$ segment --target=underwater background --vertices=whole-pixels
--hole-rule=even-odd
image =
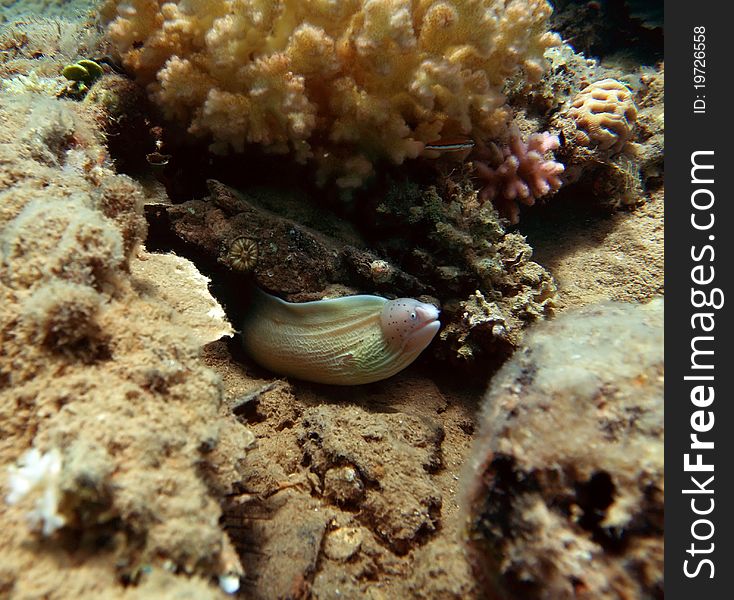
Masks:
[[[663,359],[664,83],[662,2],[636,0],[194,0],[0,1],[0,598],[573,598],[663,598]]]

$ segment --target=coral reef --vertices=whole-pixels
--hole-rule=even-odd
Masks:
[[[383,199],[365,214],[363,237],[328,212],[313,205],[303,193],[281,188],[270,200],[257,192],[243,193],[210,179],[210,197],[174,205],[148,206],[153,221],[185,242],[178,250],[206,262],[213,271],[223,264],[230,288],[235,276],[245,275],[251,281],[294,302],[359,292],[378,292],[391,297],[417,297],[442,306],[443,329],[433,344],[435,355],[470,369],[506,357],[515,347],[526,324],[550,314],[556,289],[550,274],[531,259],[532,251],[520,234],[506,232],[493,203],[481,203],[468,178],[444,179],[444,190],[435,186],[423,187],[408,181],[392,181]],[[240,285],[227,307],[235,321],[246,302]],[[369,250],[372,235],[381,255]]]
[[[475,568],[494,598],[570,598],[662,597],[663,584],[663,302],[660,298],[646,305],[609,303],[570,311],[527,332],[522,349],[499,371],[491,384],[480,419],[481,426],[464,479],[467,538]]]
[[[209,294],[206,280],[185,259],[148,254],[140,245],[147,229],[142,209],[146,197],[141,186],[113,169],[101,132],[88,104],[55,98],[47,87],[5,89],[0,94],[0,460],[4,501],[0,503],[0,595],[59,598],[82,594],[113,598],[123,596],[132,586],[156,591],[164,580],[175,589],[183,579],[203,597],[221,596],[218,577],[230,588],[245,572],[218,520],[220,499],[240,477],[239,462],[254,439],[223,407],[219,378],[198,361],[201,346],[232,332],[217,302]],[[5,56],[3,66],[30,80],[31,59]],[[226,455],[217,452],[220,443],[233,449]],[[39,59],[38,72],[46,74],[48,65]]]
[[[166,2],[155,0],[108,0],[103,12],[107,30],[126,66],[146,88],[168,118],[181,123],[194,135],[211,141],[214,152],[242,151],[245,144],[260,144],[269,152],[293,154],[298,161],[314,161],[320,180],[335,173],[339,186],[357,186],[371,171],[373,162],[384,157],[397,164],[420,153],[426,143],[455,134],[471,134],[487,139],[503,132],[510,113],[500,90],[506,79],[521,70],[529,81],[537,81],[545,70],[543,52],[560,40],[546,29],[551,8],[547,0],[462,0],[442,1],[372,0],[285,2],[231,0]]]
[[[524,142],[517,126],[510,129],[508,143],[500,148],[495,144],[491,143],[483,148],[473,163],[476,173],[484,183],[478,195],[481,201],[492,200],[501,214],[513,224],[519,223],[519,203],[529,206],[535,205],[535,200],[558,190],[562,185],[561,175],[564,170],[564,165],[552,159],[552,151],[557,149],[560,144],[558,137],[547,132],[532,134]]]
[[[516,111],[514,120],[525,134],[546,129],[558,135],[562,143],[555,153],[556,159],[565,166],[563,198],[583,196],[617,209],[638,207],[648,195],[660,188],[663,169],[664,129],[663,91],[664,67],[661,63],[655,67],[638,66],[628,70],[586,58],[565,43],[560,47],[550,49],[546,54],[550,62],[549,72],[535,85],[517,78],[510,81],[506,89],[509,102]]]
[[[3,80],[3,88],[11,80],[20,77],[39,79],[47,85],[54,84],[58,91],[68,82],[60,75],[63,68],[81,59],[103,55],[105,44],[99,30],[80,19],[44,17],[45,11],[33,11],[31,15],[21,20],[4,23],[0,29],[0,74]],[[24,0],[16,4],[28,10],[27,4]]]
[[[621,151],[625,144],[632,136],[632,131],[637,115],[637,110],[629,88],[615,79],[607,78],[590,84],[574,97],[568,116],[575,122],[577,130],[575,139],[578,144],[589,147],[595,146],[602,150],[609,150],[611,154]]]
[[[85,101],[86,114],[106,136],[106,146],[110,154],[114,156],[117,170],[129,173],[148,165],[144,157],[154,149],[149,113],[149,104],[143,90],[128,78],[109,72],[108,44],[97,27],[77,19],[60,18],[52,19],[35,15],[26,19],[4,25],[0,31],[0,81],[3,91],[14,94],[33,93]],[[96,61],[87,57],[97,57]]]
[[[2,0],[0,3],[0,22],[5,21],[10,21],[18,19],[33,19],[40,15],[47,17],[64,17],[76,13],[82,14],[89,11],[94,6],[94,0]]]
[[[393,264],[415,275],[421,281],[430,283],[442,304],[442,321],[444,325],[434,346],[436,355],[456,365],[475,370],[504,359],[517,344],[526,325],[551,313],[555,295],[555,285],[549,272],[532,260],[533,250],[519,233],[508,233],[494,205],[480,202],[469,176],[470,168],[439,180],[438,185],[422,186],[410,181],[394,182],[366,221],[375,224],[371,234]]]
[[[539,82],[531,83],[520,77],[516,76],[506,83],[505,92],[509,103],[515,111],[515,121],[524,114],[526,117],[532,115],[539,117],[529,128],[521,127],[524,132],[541,130],[547,127],[547,117],[570,100],[577,92],[591,81],[610,76],[614,71],[600,65],[598,61],[587,57],[574,51],[568,43],[564,42],[559,46],[547,50],[545,56],[549,64],[548,70]]]
[[[530,324],[606,297],[642,302],[662,291],[663,67],[627,69],[585,58],[548,31],[550,4],[542,0],[171,0],[107,0],[103,20],[113,43],[91,22],[30,17],[0,30],[0,597],[130,597],[369,598],[479,599],[491,591],[525,597],[661,595],[662,489],[659,302],[643,307],[592,307],[528,331]],[[228,319],[239,321],[252,282],[295,302],[362,292],[417,297],[441,305],[443,328],[418,364],[384,381],[348,389],[273,378],[246,358]],[[572,100],[589,83],[612,78],[627,86],[638,117],[624,144],[579,144]],[[559,163],[566,167],[558,197],[523,213],[522,227],[508,233],[507,221],[522,203],[505,196],[554,192]],[[458,153],[421,151],[427,145],[443,148],[453,140],[470,140],[490,177],[480,198],[475,170]],[[65,93],[64,67],[92,58],[103,70],[78,93]],[[645,21],[624,31],[654,28],[637,0],[601,0],[604,10],[623,4]],[[494,381],[488,406],[477,416],[478,400],[495,371],[523,342],[527,342]],[[316,188],[309,170],[344,187],[372,179],[357,190]],[[566,32],[593,33],[592,27],[566,19]],[[424,159],[396,168],[375,169],[418,155]],[[63,0],[29,0],[25,6],[59,6]],[[637,209],[612,212],[597,200]]]

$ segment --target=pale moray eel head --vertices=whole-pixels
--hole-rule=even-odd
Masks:
[[[398,348],[407,353],[418,353],[426,348],[440,328],[439,311],[434,305],[425,303],[409,298],[400,298],[386,302],[381,314],[381,326],[383,334],[389,345],[394,348]]]

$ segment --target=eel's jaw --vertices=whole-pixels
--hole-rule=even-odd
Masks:
[[[432,305],[425,305],[414,308],[423,324],[409,335],[405,342],[404,351],[408,353],[413,353],[417,354],[423,351],[429,344],[440,328],[439,313],[438,309]]]

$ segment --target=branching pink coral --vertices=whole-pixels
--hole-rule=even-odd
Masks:
[[[525,143],[519,131],[515,126],[511,132],[508,144],[500,147],[492,143],[479,149],[479,159],[473,162],[477,175],[485,182],[478,195],[481,201],[492,200],[500,213],[514,224],[519,221],[519,202],[529,206],[534,205],[536,199],[559,189],[563,183],[560,176],[564,169],[564,165],[555,161],[550,153],[559,147],[560,143],[558,137],[547,132],[532,134]]]

